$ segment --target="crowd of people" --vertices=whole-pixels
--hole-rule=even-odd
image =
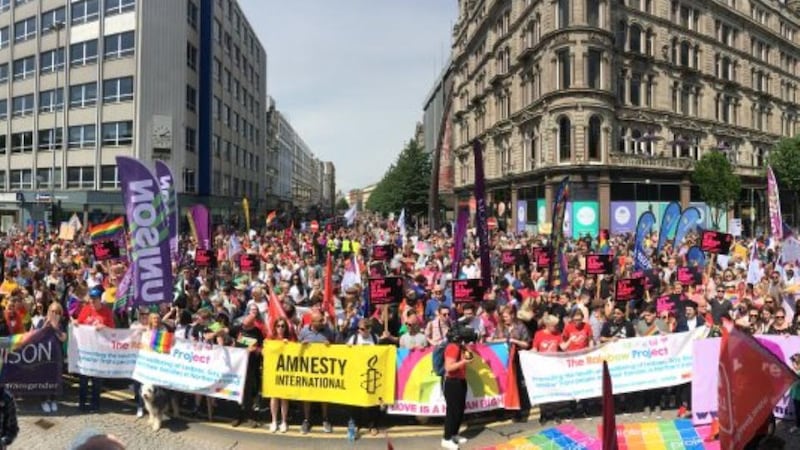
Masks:
[[[116,289],[126,269],[125,260],[94,262],[87,233],[67,242],[43,233],[10,233],[3,238],[0,335],[9,335],[49,326],[65,341],[67,326],[138,327],[151,331],[167,328],[186,338],[249,349],[250,355],[244,398],[233,425],[257,424],[261,410],[270,409],[270,432],[286,432],[291,399],[261,399],[261,349],[264,341],[272,339],[312,343],[340,343],[352,345],[390,345],[411,349],[434,347],[443,342],[456,323],[474,329],[478,342],[504,342],[523,350],[546,353],[578,351],[620,339],[667,334],[707,327],[713,337],[725,318],[752,334],[800,335],[800,300],[800,272],[794,262],[780,263],[781,244],[765,238],[739,240],[749,252],[720,260],[709,257],[697,283],[683,284],[677,279],[678,268],[687,265],[686,253],[699,237],[691,232],[683,243],[668,244],[658,253],[654,241],[648,238],[646,251],[655,268],[645,273],[648,280],[644,296],[625,302],[615,302],[615,279],[634,275],[632,235],[612,236],[602,251],[613,255],[613,274],[596,276],[586,274],[584,255],[601,252],[597,238],[574,239],[566,241],[567,284],[549,290],[549,267],[538,267],[530,250],[547,246],[548,236],[493,232],[490,239],[492,284],[481,301],[454,303],[451,286],[453,279],[480,278],[479,245],[474,233],[467,233],[462,255],[455,255],[452,233],[421,228],[404,235],[392,221],[361,219],[353,226],[312,232],[289,229],[244,233],[217,226],[211,245],[216,257],[216,267],[196,267],[193,260],[198,243],[188,235],[181,238],[181,259],[172,263],[175,276],[174,297],[154,309],[114,308]],[[661,417],[663,408],[678,407],[678,416],[690,416],[690,385],[629,394],[620,407],[630,410],[636,404],[646,416]],[[402,276],[406,281],[402,302],[386,307],[371,307],[366,281],[372,273]],[[541,406],[541,423],[593,413],[595,402],[585,401]],[[79,404],[86,411],[100,409],[101,379],[81,376]],[[354,409],[346,413],[357,425],[377,435],[381,415],[374,409]],[[187,394],[190,415],[211,417],[215,404],[213,399]],[[332,256],[335,317],[323,305],[325,294],[325,265],[328,254]],[[261,265],[255,273],[241,273],[237,256],[242,253],[258,254]],[[394,249],[388,260],[373,261],[370,249],[375,245],[389,245]],[[467,360],[447,360],[447,378],[461,376]],[[529,410],[523,377],[519,375],[522,409],[514,417],[523,420]],[[310,432],[312,403],[304,403],[300,431]],[[458,448],[460,420],[445,431],[445,440]],[[269,317],[269,297],[278,297],[286,316]],[[322,431],[332,432],[328,411],[338,406],[321,404]],[[48,397],[40,402],[45,414],[58,411],[58,398]],[[502,250],[519,250],[523,256],[511,264],[503,264]],[[137,392],[138,416],[143,415],[141,399]],[[800,401],[800,387],[793,390],[796,404]]]

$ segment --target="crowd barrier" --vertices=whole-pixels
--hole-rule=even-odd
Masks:
[[[359,406],[387,405],[389,414],[424,416],[444,416],[445,408],[440,379],[433,372],[432,349],[418,350],[399,349],[389,346],[360,346],[286,343],[268,340],[265,344],[261,391],[264,396]],[[707,330],[702,328],[689,332],[660,336],[625,339],[580,352],[552,354],[540,354],[529,351],[519,352],[520,369],[532,404],[601,397],[602,360],[608,360],[615,393],[627,393],[692,383],[693,423],[708,424],[716,414],[716,397],[719,339],[702,339]],[[128,329],[103,329],[81,326],[69,328],[68,365],[70,373],[107,378],[132,379],[180,391],[241,402],[249,358],[247,349],[203,344],[178,338],[166,346],[142,332]],[[61,343],[50,329],[0,339],[1,362],[0,381],[21,394],[58,394],[61,389]],[[474,345],[475,361],[467,366],[467,413],[504,408],[509,381],[509,348],[503,343]],[[759,340],[786,363],[793,354],[800,352],[800,337],[758,336]],[[791,419],[794,415],[788,393],[774,409],[776,417]]]

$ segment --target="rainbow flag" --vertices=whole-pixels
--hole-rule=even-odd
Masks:
[[[276,218],[277,214],[277,213],[274,209],[273,211],[269,213],[266,217],[266,224],[268,227],[275,218]]]
[[[30,331],[22,334],[16,334],[5,337],[0,337],[0,349],[5,355],[16,351],[28,343],[33,335],[34,331]],[[3,364],[6,358],[0,358],[0,372],[2,372]]]
[[[174,333],[169,332],[164,330],[158,330],[154,332],[153,331],[150,343],[150,349],[158,353],[168,354],[171,350],[174,340]]]
[[[92,241],[97,241],[103,239],[108,239],[116,237],[119,234],[124,232],[124,217],[121,216],[116,219],[96,225],[92,225],[90,228],[90,234]]]
[[[563,449],[578,450],[601,450],[602,444],[597,438],[587,435],[572,424],[564,424],[554,428],[549,428],[531,436],[523,437],[519,437],[507,442],[491,447],[487,447],[482,450],[559,450]]]
[[[654,422],[617,424],[616,432],[620,450],[673,450],[702,450],[706,448],[702,438],[689,419],[678,419]]]

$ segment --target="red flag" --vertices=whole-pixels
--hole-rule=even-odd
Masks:
[[[728,330],[723,326],[719,363],[718,408],[720,447],[724,449],[741,450],[753,438],[768,419],[774,406],[790,387],[797,377],[777,356],[753,338],[735,328]]]
[[[516,345],[512,344],[509,353],[507,368],[506,391],[504,395],[504,408],[507,410],[521,410],[519,393],[517,381],[517,376],[515,368],[516,366],[515,362],[517,350]]]
[[[394,450],[394,448],[392,444],[390,439],[389,439],[387,435],[387,450]]]
[[[603,361],[602,409],[603,413],[602,436],[603,450],[618,450],[618,445],[616,431],[616,425],[615,408],[613,394],[612,384],[607,362]]]
[[[324,283],[324,293],[322,306],[322,310],[328,314],[328,320],[334,323],[336,318],[333,292],[332,265],[332,257],[330,251],[327,256]]]
[[[267,337],[271,338],[274,332],[273,327],[274,323],[277,318],[282,318],[288,326],[287,333],[288,336],[295,337],[295,331],[282,306],[279,298],[275,295],[273,290],[269,288],[268,305],[268,314],[266,326]]]

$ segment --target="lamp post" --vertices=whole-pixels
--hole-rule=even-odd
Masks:
[[[56,21],[51,25],[50,30],[56,32],[56,47],[54,55],[55,79],[55,99],[54,118],[53,141],[56,141],[58,128],[57,120],[58,116],[58,94],[60,93],[59,78],[59,65],[60,35],[61,31],[65,26],[65,22],[61,21]],[[50,176],[51,204],[51,230],[55,230],[57,225],[56,221],[55,182],[56,156],[57,145],[51,145],[52,157],[52,164]],[[63,155],[63,146],[66,138],[65,133],[62,132],[62,139],[60,147]],[[65,110],[65,106],[66,96],[62,94],[62,110]],[[66,51],[63,54],[63,66],[66,67]]]

